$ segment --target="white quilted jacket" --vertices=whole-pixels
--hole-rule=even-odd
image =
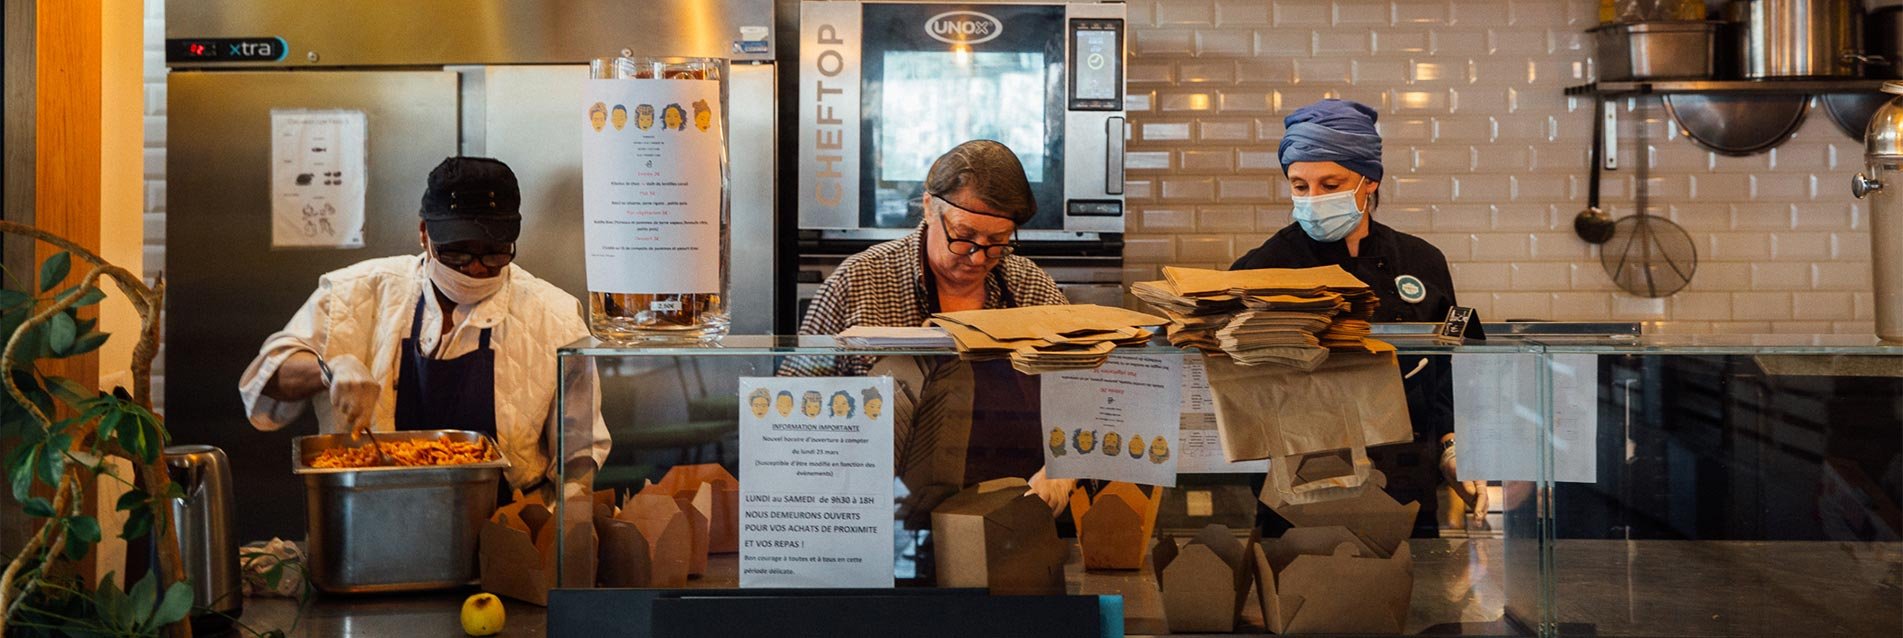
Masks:
[[[514,265],[504,274],[510,279],[494,296],[471,307],[457,307],[457,323],[441,345],[429,329],[422,330],[421,349],[437,358],[452,358],[476,349],[482,328],[492,328],[492,347],[496,352],[496,419],[499,443],[513,466],[506,474],[513,485],[523,489],[555,474],[549,452],[555,442],[556,427],[568,427],[566,460],[592,457],[598,467],[606,458],[611,442],[600,414],[593,366],[571,366],[568,424],[557,424],[557,348],[588,335],[576,298]],[[427,281],[425,256],[400,256],[365,261],[321,276],[318,289],[282,331],[269,337],[241,379],[239,388],[252,424],[262,430],[276,430],[300,417],[307,404],[314,406],[323,431],[337,431],[326,394],[307,401],[281,402],[262,395],[262,389],[287,357],[304,349],[329,359],[348,354],[361,359],[383,386],[373,418],[373,428],[386,431],[393,427],[401,340],[410,334],[412,313]],[[424,326],[440,325],[441,314],[433,299],[426,304]]]

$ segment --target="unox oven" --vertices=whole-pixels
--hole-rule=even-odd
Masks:
[[[799,71],[799,224],[823,239],[888,239],[911,231],[921,217],[921,182],[932,160],[960,142],[981,138],[998,140],[1019,154],[1037,197],[1038,215],[1021,230],[1027,241],[1089,241],[1123,231],[1123,187],[1125,6],[1121,3],[925,3],[807,1],[801,4]]]

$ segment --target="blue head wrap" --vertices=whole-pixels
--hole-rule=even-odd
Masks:
[[[1279,159],[1285,174],[1291,162],[1332,161],[1373,181],[1380,181],[1385,173],[1382,164],[1382,142],[1375,126],[1378,112],[1362,103],[1333,99],[1325,99],[1297,110],[1284,119],[1286,130],[1278,148]]]

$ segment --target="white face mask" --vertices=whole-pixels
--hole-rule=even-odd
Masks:
[[[494,277],[478,278],[463,273],[436,260],[433,253],[428,258],[429,264],[428,277],[437,289],[452,301],[459,305],[466,305],[480,302],[496,294],[506,282],[508,265]]]
[[[1365,177],[1353,189],[1317,196],[1291,196],[1293,206],[1292,217],[1298,222],[1307,234],[1317,241],[1328,242],[1340,241],[1354,231],[1360,224],[1365,212],[1360,209],[1356,197]]]

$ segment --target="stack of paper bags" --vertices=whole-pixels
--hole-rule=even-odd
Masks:
[[[1310,371],[1327,358],[1331,350],[1392,351],[1392,346],[1366,338],[1371,331],[1370,321],[1378,301],[1372,289],[1336,265],[1301,269],[1266,269],[1231,271],[1164,267],[1165,281],[1138,282],[1131,290],[1137,297],[1167,313],[1170,319],[1169,338],[1174,345],[1223,352],[1242,365],[1273,363]]]
[[[1370,489],[1351,499],[1304,505],[1271,502],[1275,495],[1265,491],[1263,500],[1293,525],[1281,538],[1264,541],[1254,556],[1258,596],[1268,630],[1280,634],[1401,634],[1406,628],[1412,593],[1411,557],[1407,543],[1420,504],[1401,505],[1381,489],[1386,479],[1376,471]]]
[[[969,360],[1009,359],[1016,370],[1031,375],[1062,370],[1093,369],[1105,362],[1116,346],[1145,345],[1152,336],[1151,328],[1169,323],[1167,319],[1125,309],[1093,305],[1060,305],[939,313],[928,322],[945,329],[956,342],[962,358]]]

